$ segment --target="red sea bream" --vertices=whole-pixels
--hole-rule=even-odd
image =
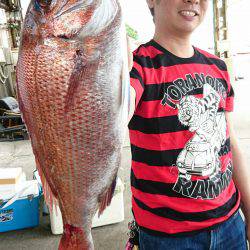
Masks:
[[[52,205],[58,202],[62,213],[64,224],[64,233],[60,243],[59,249],[73,249],[89,250],[94,248],[91,232],[91,225],[93,216],[99,207],[100,214],[110,202],[113,194],[118,169],[120,165],[121,152],[128,113],[128,95],[129,85],[126,56],[124,51],[126,39],[119,0],[32,0],[28,9],[23,27],[17,72],[17,86],[20,109],[29,132],[38,169],[43,181],[43,186],[47,202]]]

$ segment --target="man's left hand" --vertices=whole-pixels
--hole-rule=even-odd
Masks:
[[[246,220],[246,224],[247,236],[249,242],[250,236],[250,222],[249,224]]]

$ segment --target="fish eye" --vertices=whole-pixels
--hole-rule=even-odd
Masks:
[[[41,7],[45,7],[51,4],[52,0],[36,0],[36,1]]]
[[[36,0],[35,3],[35,8],[37,11],[41,11],[41,9],[45,9],[49,8],[49,7],[51,4],[53,0]]]

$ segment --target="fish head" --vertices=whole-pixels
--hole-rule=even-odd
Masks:
[[[32,0],[28,9],[25,20],[24,24],[23,33],[32,39],[37,38],[40,40],[43,39],[53,38],[72,39],[77,38],[77,36],[80,32],[90,20],[99,4],[100,4],[101,0]]]

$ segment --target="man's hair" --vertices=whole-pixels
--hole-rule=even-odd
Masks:
[[[154,8],[150,8],[150,13],[151,11],[152,16],[154,16]]]
[[[155,12],[154,14],[154,8],[149,8],[152,15],[154,17]],[[156,3],[159,4],[161,0],[156,0]]]

